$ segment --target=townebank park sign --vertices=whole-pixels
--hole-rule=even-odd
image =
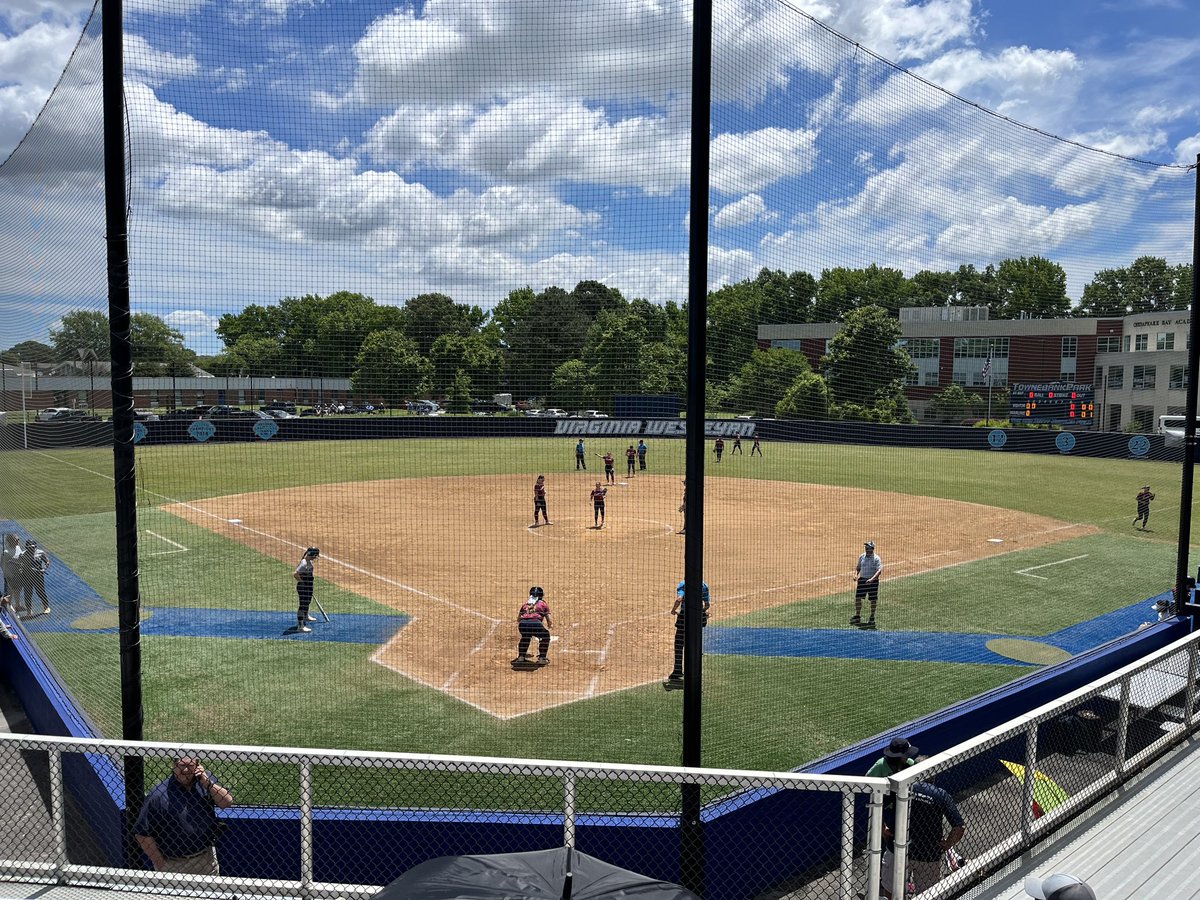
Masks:
[[[555,435],[650,435],[662,437],[686,437],[687,421],[679,419],[562,419],[556,422]],[[754,436],[756,422],[741,420],[705,420],[705,437]]]

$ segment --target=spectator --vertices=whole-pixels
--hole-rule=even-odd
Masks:
[[[1030,876],[1025,879],[1024,888],[1028,895],[1039,900],[1096,900],[1096,895],[1091,887],[1075,876],[1067,874],[1056,873],[1044,878]]]
[[[0,555],[0,572],[3,576],[4,583],[2,593],[10,597],[17,606],[19,615],[23,593],[27,604],[31,606],[31,599],[27,594],[27,587],[25,550],[21,545],[19,535],[7,532],[4,536],[4,545]]]
[[[902,737],[897,737],[892,739],[883,756],[872,765],[865,774],[869,777],[881,777],[885,778],[913,764],[920,750],[907,739]]]
[[[227,809],[233,805],[232,795],[212,777],[195,757],[181,756],[174,760],[172,775],[155,787],[146,798],[136,822],[134,832],[138,843],[157,871],[205,875],[220,875],[215,845],[220,832],[215,808]]]
[[[910,807],[908,863],[911,880],[918,894],[930,888],[942,878],[942,868],[947,852],[961,841],[965,832],[965,822],[952,796],[944,790],[928,782],[920,781],[913,784]],[[949,823],[950,829],[946,834],[944,823]]]
[[[45,585],[45,576],[50,566],[51,562],[49,555],[33,540],[29,539],[25,543],[26,556],[28,560],[28,566],[25,575],[27,579],[27,595],[36,594],[43,604],[42,615],[49,615],[51,610]],[[32,613],[31,596],[27,596],[26,601],[30,613]]]

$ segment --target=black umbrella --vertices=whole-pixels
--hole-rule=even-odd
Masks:
[[[700,900],[696,895],[675,884],[651,879],[566,847],[539,851],[486,855],[471,855],[440,857],[415,866],[376,895],[374,900],[619,900],[624,897],[645,900]]]

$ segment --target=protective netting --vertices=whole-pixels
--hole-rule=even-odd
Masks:
[[[243,21],[168,2],[129,10],[125,41],[146,737],[154,739],[675,764],[682,753],[674,603],[682,571],[691,7],[528,3],[388,9],[332,2],[291,14],[246,10]],[[1149,600],[1172,582],[1180,471],[1163,439],[1144,435],[1184,405],[1192,208],[1190,174],[1086,148],[1004,120],[891,66],[782,2],[718,2],[713,76],[705,574],[712,602],[705,631],[703,763],[772,770],[797,766],[1157,620]],[[43,114],[0,170],[0,217],[18,241],[0,251],[4,407],[3,528],[46,548],[49,613],[22,622],[104,734],[119,734],[110,432],[108,399],[97,14]],[[1144,484],[1152,517],[1130,526]]]

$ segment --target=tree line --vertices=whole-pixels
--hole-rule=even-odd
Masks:
[[[132,334],[136,375],[189,375],[194,365],[217,376],[265,375],[349,378],[356,395],[394,404],[424,395],[447,399],[452,410],[502,391],[557,407],[610,410],[615,394],[686,394],[687,305],[628,298],[599,281],[582,281],[569,291],[553,286],[539,292],[527,287],[512,291],[489,312],[439,293],[425,293],[394,307],[353,292],[288,297],[273,305],[254,304],[220,317],[216,330],[224,346],[218,355],[200,357],[186,347],[181,333],[150,312],[133,315]],[[964,265],[954,272],[918,272],[910,278],[890,267],[828,268],[817,278],[806,272],[760,271],[755,278],[717,289],[708,295],[708,398],[710,408],[763,416],[912,421],[902,388],[914,366],[899,341],[898,310],[915,306],[987,306],[990,318],[1113,316],[1188,308],[1191,291],[1191,267],[1143,256],[1124,268],[1099,271],[1074,307],[1066,293],[1066,274],[1059,265],[1040,257],[1021,257],[980,269]],[[50,330],[50,345],[28,340],[0,354],[4,361],[44,362],[79,358],[81,350],[108,359],[108,322],[102,311],[76,311]],[[816,372],[803,354],[788,349],[758,350],[758,325],[840,321],[842,326]],[[958,398],[946,398],[948,412]]]

